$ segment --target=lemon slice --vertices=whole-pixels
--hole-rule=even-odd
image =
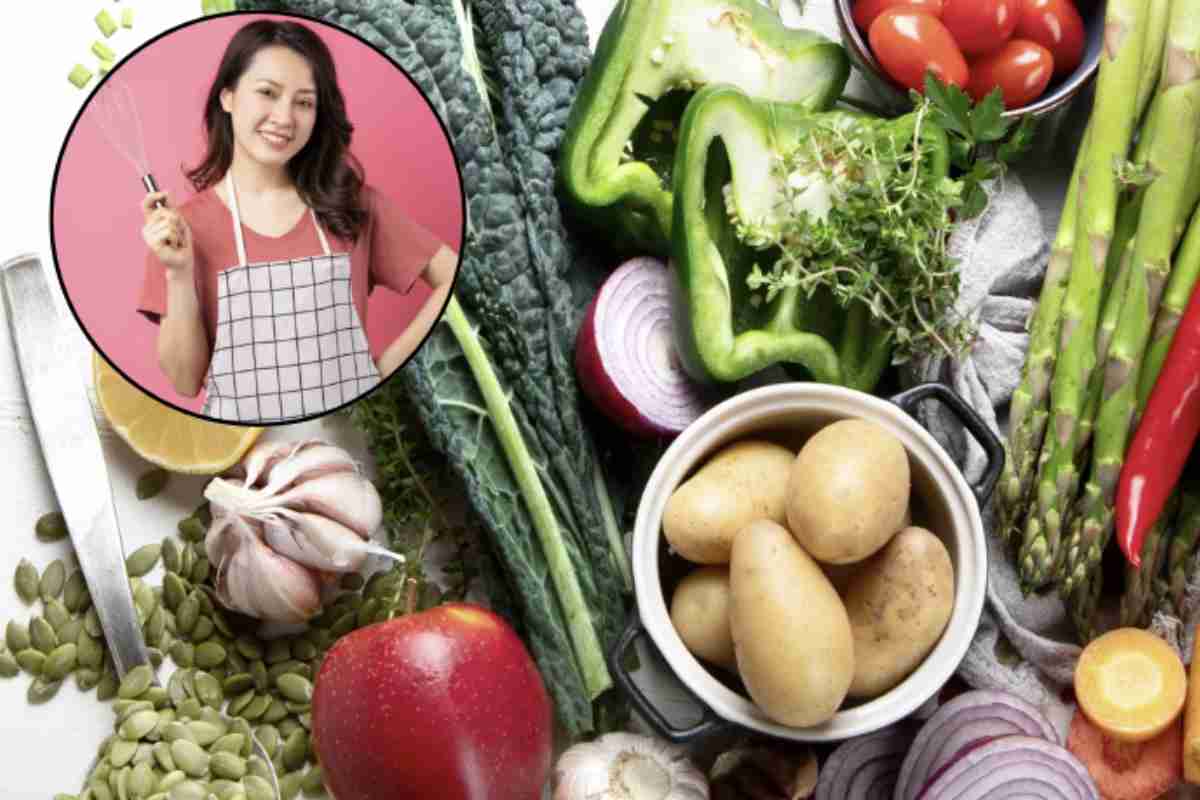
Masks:
[[[170,471],[191,474],[216,474],[236,464],[256,440],[263,428],[219,424],[197,418],[179,411],[146,394],[119,374],[97,353],[93,352],[92,365],[94,384],[100,408],[118,435],[143,458]]]

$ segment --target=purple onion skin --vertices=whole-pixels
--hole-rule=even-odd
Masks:
[[[942,752],[948,740],[965,725],[994,719],[995,727],[982,725],[978,735],[954,748],[956,752],[976,739],[1015,734],[1037,736],[1058,744],[1057,733],[1039,710],[1031,704],[1009,693],[985,690],[975,690],[960,695],[943,705],[925,722],[904,759],[898,779],[895,800],[916,800],[922,787],[927,783],[931,773],[940,769],[951,754]]]
[[[957,761],[968,753],[997,739],[1005,737],[1000,736],[976,738],[959,749],[930,775],[921,791],[917,796],[917,800],[923,800],[929,787]]]
[[[1009,736],[999,738],[964,753],[938,777],[927,785],[920,795],[923,800],[992,800],[1005,796],[1039,797],[1048,800],[1102,800],[1099,791],[1085,768],[1074,755],[1060,745],[1037,737]]]

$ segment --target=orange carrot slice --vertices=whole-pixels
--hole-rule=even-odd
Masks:
[[[1085,765],[1105,800],[1152,800],[1161,796],[1179,782],[1182,774],[1182,725],[1178,720],[1154,738],[1140,743],[1119,742],[1110,738],[1080,711],[1077,711],[1070,727],[1067,744],[1068,749]]]
[[[1178,654],[1160,638],[1144,630],[1133,628],[1122,628],[1111,631],[1092,641],[1081,654],[1074,676],[1074,688],[1080,708],[1103,733],[1115,740],[1128,743],[1144,742],[1157,736],[1174,722],[1182,710],[1187,691],[1187,675]]]

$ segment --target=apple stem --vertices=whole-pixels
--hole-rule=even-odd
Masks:
[[[419,582],[416,578],[410,577],[407,581],[408,584],[406,596],[406,614],[411,614],[415,612],[417,604]]]

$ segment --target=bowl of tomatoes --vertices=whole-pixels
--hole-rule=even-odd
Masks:
[[[1103,4],[1100,0],[834,0],[844,43],[854,63],[889,104],[899,109],[907,105],[909,89],[923,90],[926,71],[936,74],[942,82],[958,85],[977,102],[999,87],[1007,116],[1044,115],[1068,103],[1097,72],[1102,44]]]

